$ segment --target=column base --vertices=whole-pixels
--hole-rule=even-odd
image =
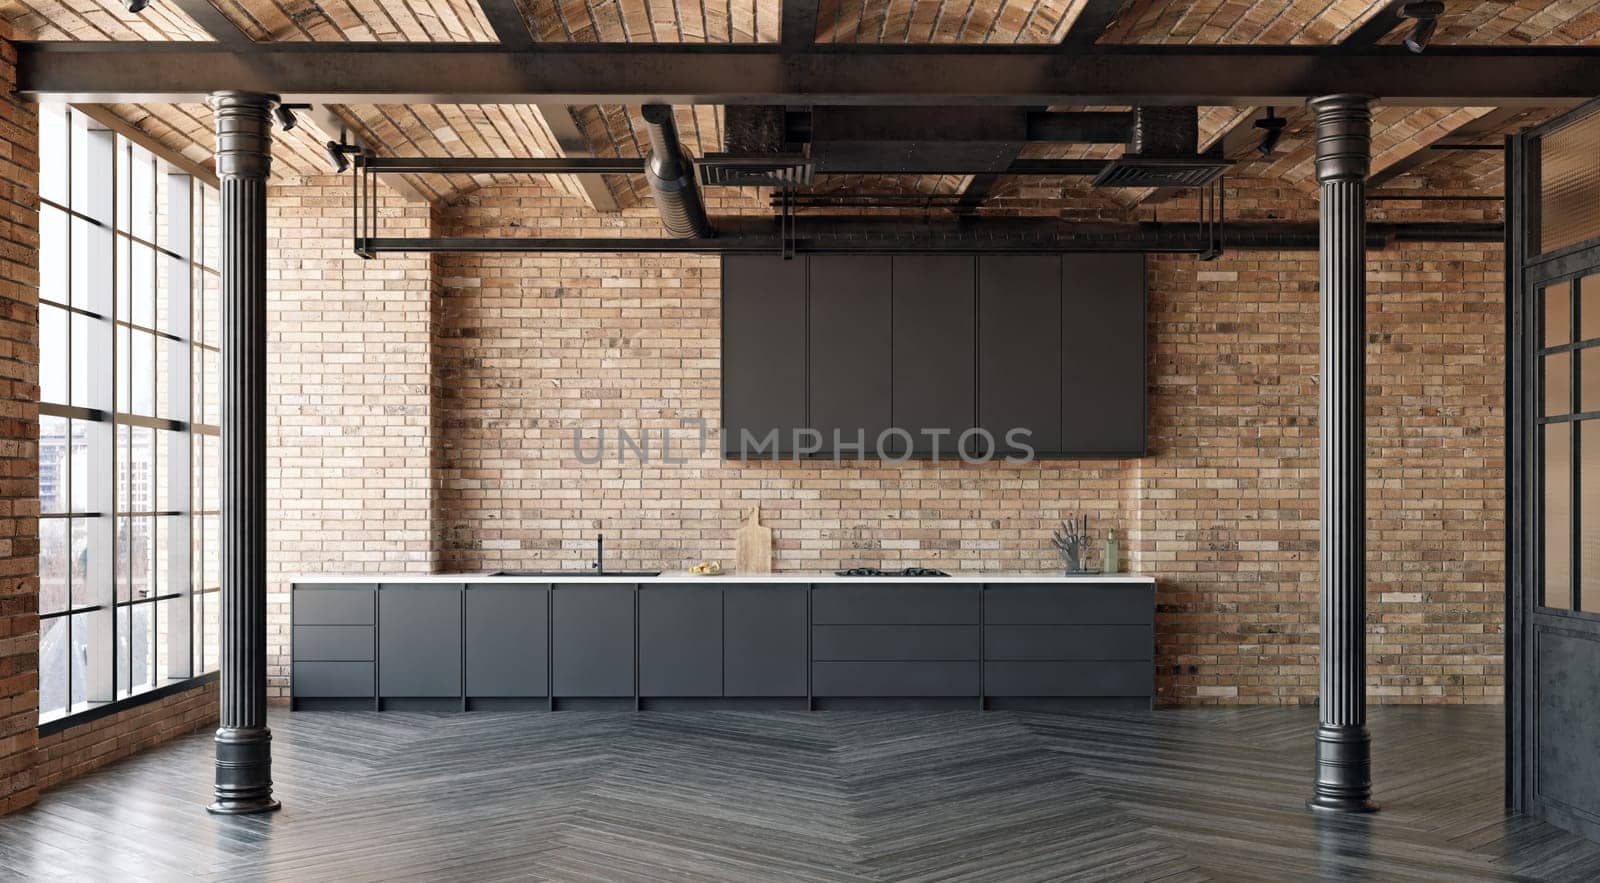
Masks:
[[[1370,736],[1364,726],[1346,726],[1321,724],[1316,732],[1316,767],[1313,796],[1307,802],[1307,807],[1315,811],[1344,813],[1369,813],[1378,811],[1379,807],[1371,798]]]
[[[281,805],[272,795],[271,764],[271,732],[266,726],[241,728],[219,728],[214,739],[216,747],[214,802],[207,806],[207,811],[214,814],[251,814],[278,810]]]

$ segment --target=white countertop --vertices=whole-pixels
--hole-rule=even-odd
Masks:
[[[489,576],[488,572],[427,574],[307,574],[288,577],[289,583],[350,584],[406,584],[500,583],[575,584],[606,583],[639,584],[700,582],[763,583],[883,583],[906,582],[931,583],[1117,583],[1152,584],[1154,577],[1127,573],[1068,575],[1044,572],[1029,573],[1007,572],[951,571],[949,577],[840,577],[831,572],[794,571],[763,574],[724,574],[713,576],[691,574],[685,571],[664,571],[658,577],[625,576]]]

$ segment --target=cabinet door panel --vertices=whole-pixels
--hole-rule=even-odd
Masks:
[[[748,432],[758,443],[776,429],[781,452],[791,450],[794,430],[806,426],[806,260],[783,260],[778,256],[727,255],[722,260],[722,422],[727,432],[727,454],[738,454],[742,432]],[[751,458],[772,455],[750,451]]]
[[[834,451],[835,432],[848,448],[845,458],[875,457],[878,437],[892,420],[891,385],[892,318],[891,257],[845,255],[810,257],[809,396],[811,426],[822,434],[824,453]]]
[[[639,591],[639,663],[640,695],[655,697],[714,697],[722,695],[722,592],[717,586],[642,586]]]
[[[807,642],[806,587],[778,585],[734,586],[724,587],[723,608],[723,663],[724,695],[731,697],[804,697],[807,693]]]
[[[1062,322],[1062,449],[1087,454],[1139,454],[1144,451],[1145,393],[1145,334],[1144,257],[1140,254],[1069,254],[1064,256]]]
[[[960,454],[955,440],[976,422],[976,382],[973,369],[976,349],[976,258],[969,256],[896,256],[893,260],[893,425],[913,434],[912,454],[919,457],[936,455],[941,459],[954,459]],[[925,429],[948,431],[947,435],[931,436],[921,432]],[[902,454],[898,442],[890,454]]]
[[[1038,453],[1061,451],[1061,259],[1057,256],[985,256],[978,258],[978,422],[993,436],[998,451],[1021,449],[1007,444],[1007,434],[1015,429],[1032,432],[1023,440]]]
[[[634,589],[629,585],[556,585],[552,599],[552,680],[556,697],[622,697],[634,695]]]
[[[466,591],[465,647],[467,695],[471,697],[544,697],[548,690],[548,588],[534,586],[486,584],[469,587]]]
[[[459,697],[461,693],[461,586],[414,586],[380,589],[378,600],[378,672],[380,697]]]

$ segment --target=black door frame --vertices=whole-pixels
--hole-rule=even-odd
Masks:
[[[1507,807],[1543,818],[1590,837],[1600,838],[1600,819],[1578,808],[1541,797],[1537,788],[1538,736],[1535,712],[1541,694],[1535,657],[1539,635],[1554,631],[1600,641],[1600,612],[1563,611],[1538,607],[1542,563],[1539,512],[1541,484],[1538,448],[1539,389],[1537,363],[1539,320],[1537,294],[1544,286],[1600,273],[1600,237],[1544,254],[1537,253],[1540,212],[1539,138],[1600,111],[1599,99],[1506,140],[1506,411],[1507,417],[1506,458],[1506,731],[1505,798]],[[1575,514],[1580,501],[1575,491],[1572,500]],[[1579,596],[1580,586],[1573,584],[1574,600]],[[1574,467],[1574,490],[1580,478]]]

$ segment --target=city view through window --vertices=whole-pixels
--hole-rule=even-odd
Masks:
[[[40,717],[48,721],[214,670],[218,659],[218,302],[216,190],[70,107],[45,105],[40,113]]]

